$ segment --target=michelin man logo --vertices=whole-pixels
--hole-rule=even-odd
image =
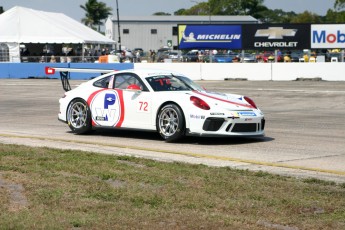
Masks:
[[[192,32],[188,34],[190,35],[186,36],[183,32],[183,39],[186,41],[196,41],[195,36],[194,38],[194,33]]]

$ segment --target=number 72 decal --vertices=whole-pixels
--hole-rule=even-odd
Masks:
[[[149,103],[145,101],[139,101],[139,112],[149,112]]]

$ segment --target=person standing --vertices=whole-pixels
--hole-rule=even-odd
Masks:
[[[151,54],[151,58],[152,62],[155,62],[156,54],[154,50],[152,50]]]
[[[137,50],[136,55],[136,62],[140,62],[140,52],[141,51]]]

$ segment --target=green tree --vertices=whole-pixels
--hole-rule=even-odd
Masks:
[[[264,4],[264,0],[209,0],[206,2],[200,2],[188,9],[180,9],[173,14],[176,15],[250,15],[264,23],[345,23],[345,11],[339,11],[345,7],[345,0],[335,0],[334,9],[328,11],[326,16],[320,16],[316,14],[306,11],[300,14],[296,14],[294,11],[286,12],[281,9],[268,9]]]
[[[334,8],[340,10],[344,8],[345,8],[345,0],[336,0],[334,6]]]
[[[174,15],[185,15],[185,13],[186,9],[182,8],[174,12]]]
[[[264,18],[264,13],[269,9],[263,5],[264,0],[208,0],[208,2],[200,2],[193,6],[189,9],[181,9],[175,12],[174,15],[250,15],[258,19]]]
[[[268,9],[267,7],[263,5],[263,0],[245,0],[247,1],[242,0],[241,2],[240,0],[240,8],[242,12],[241,14],[246,15],[250,15],[254,17],[254,18],[261,19],[265,16],[264,14]]]
[[[263,12],[263,16],[261,19],[262,22],[267,23],[290,23],[293,18],[297,16],[297,14],[296,13],[292,11],[290,12],[286,12],[280,9],[271,10],[269,9]]]
[[[210,13],[209,3],[205,2],[201,2],[193,6],[189,9],[181,9],[173,14],[177,15],[210,15],[211,11]]]
[[[157,12],[152,15],[161,16],[168,16],[172,14],[169,13],[161,12]]]
[[[336,11],[329,9],[327,12],[326,16],[324,17],[323,18],[323,22],[326,23],[345,23],[345,11],[336,12]]]
[[[0,7],[0,13],[1,15],[4,11],[3,7],[1,5]]]
[[[292,18],[291,23],[321,23],[322,21],[320,16],[314,13],[312,13],[308,11],[304,11],[303,13],[297,15],[296,17]]]
[[[89,0],[84,4],[86,5],[80,5],[80,6],[85,12],[85,18],[82,19],[82,22],[86,25],[94,29],[95,29],[95,25],[98,29],[99,32],[100,30],[100,26],[104,24],[103,20],[107,19],[109,15],[111,15],[112,8],[111,7],[107,7],[105,3],[101,2],[99,2],[96,0]]]
[[[263,11],[267,10],[267,7],[263,5],[264,0],[209,0],[208,3],[211,10],[212,14],[219,15],[250,15],[254,16],[254,14],[258,14]]]

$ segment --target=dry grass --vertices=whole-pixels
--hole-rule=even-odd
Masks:
[[[199,165],[190,165],[179,163],[165,163],[131,157],[100,155],[100,154],[42,148],[33,148],[11,145],[0,145],[0,229],[252,229],[282,229],[286,230],[307,229],[345,229],[345,185],[315,179],[301,180],[273,175],[261,172],[258,173],[227,168],[216,168]]]

